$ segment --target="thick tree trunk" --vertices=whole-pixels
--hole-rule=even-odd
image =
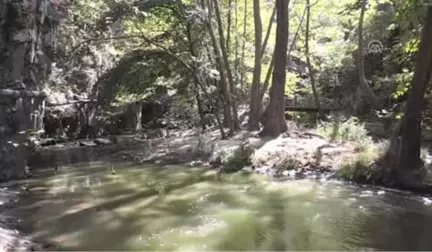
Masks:
[[[358,54],[357,59],[359,80],[359,84],[363,94],[367,100],[371,102],[374,107],[377,107],[378,103],[377,99],[374,94],[372,90],[369,86],[367,82],[367,80],[365,76],[364,63],[364,46],[363,29],[364,17],[366,9],[366,4],[367,0],[361,0],[361,10],[359,22],[358,33]]]
[[[307,15],[306,20],[305,41],[305,50],[307,65],[309,73],[311,84],[312,89],[315,102],[318,112],[319,117],[323,118],[322,117],[323,115],[321,109],[319,98],[316,87],[315,78],[312,65],[311,62],[309,52],[309,39],[310,19],[310,8],[311,8],[310,4],[310,0],[306,0]]]
[[[428,8],[426,23],[423,29],[422,34],[415,71],[411,84],[411,88],[405,110],[405,114],[402,120],[401,127],[397,135],[392,141],[391,147],[387,156],[390,165],[396,178],[399,182],[408,180],[407,173],[421,168],[422,164],[420,157],[420,147],[421,129],[422,111],[426,86],[430,83],[431,78],[432,60],[432,7]]]
[[[230,95],[230,107],[232,111],[232,120],[231,131],[233,132],[239,129],[236,101],[235,102],[236,96],[236,90],[234,80],[230,66],[229,61],[228,55],[227,51],[225,47],[225,40],[222,21],[219,4],[219,0],[213,0],[215,8],[216,19],[218,24],[218,28],[220,44],[220,48],[222,53],[224,66],[228,78]]]
[[[270,92],[270,102],[265,113],[266,121],[263,129],[260,133],[261,136],[277,137],[283,132],[287,130],[287,127],[284,115],[284,110],[285,106],[284,101],[286,74],[287,53],[289,18],[288,8],[289,4],[289,0],[276,0],[277,22],[275,56],[275,63],[273,77],[273,83]]]
[[[275,58],[275,51],[273,51],[273,52],[269,68],[266,75],[265,80],[260,92],[260,103],[262,103],[263,98],[269,86],[270,82],[271,75],[273,71]],[[300,29],[304,20],[306,14],[307,6],[304,9],[303,14],[292,41],[287,54],[287,58],[289,58],[296,42]],[[295,1],[291,2],[293,3],[290,9],[294,9],[294,5]],[[259,119],[262,121],[263,119],[264,118]]]
[[[261,54],[262,38],[262,25],[260,11],[260,0],[254,0],[253,3],[254,16],[255,34],[255,62],[253,74],[252,83],[250,94],[250,109],[248,125],[248,130],[259,130],[260,105],[259,100],[260,85],[261,71],[261,58],[262,52]]]

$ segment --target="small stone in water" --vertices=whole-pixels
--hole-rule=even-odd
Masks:
[[[385,193],[385,191],[381,190],[376,193],[379,195],[384,195]]]

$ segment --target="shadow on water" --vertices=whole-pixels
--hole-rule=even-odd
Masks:
[[[334,182],[322,183],[304,180],[285,183],[272,182],[258,175],[225,174],[219,179],[213,171],[175,166],[159,167],[147,165],[115,164],[116,175],[111,175],[108,163],[92,162],[73,166],[61,166],[55,175],[52,169],[39,170],[34,179],[26,181],[32,191],[14,211],[23,219],[25,229],[37,239],[58,245],[56,249],[71,250],[213,250],[357,250],[361,249],[380,250],[432,250],[432,241],[428,235],[432,230],[432,207],[423,204],[420,197],[403,195],[371,188],[362,188]]]

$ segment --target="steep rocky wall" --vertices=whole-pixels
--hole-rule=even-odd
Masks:
[[[28,146],[25,144],[28,130],[40,128],[43,114],[43,94],[38,92],[43,84],[47,79],[51,71],[51,65],[56,52],[57,30],[61,20],[66,16],[69,5],[68,0],[0,0],[0,181],[22,177],[24,174],[25,158],[28,154]]]

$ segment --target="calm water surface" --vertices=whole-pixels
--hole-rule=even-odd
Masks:
[[[359,187],[338,182],[324,182],[305,180],[286,182],[275,182],[258,175],[233,174],[216,177],[214,172],[201,169],[173,166],[169,167],[135,166],[127,163],[115,165],[116,175],[111,175],[108,163],[98,162],[70,167],[59,167],[58,173],[54,174],[53,169],[40,170],[32,180],[24,181],[33,192],[24,198],[15,211],[23,221],[25,229],[37,238],[56,244],[65,250],[166,250],[170,251],[191,250],[211,251],[222,250],[432,250],[432,208],[429,199],[376,188]]]

